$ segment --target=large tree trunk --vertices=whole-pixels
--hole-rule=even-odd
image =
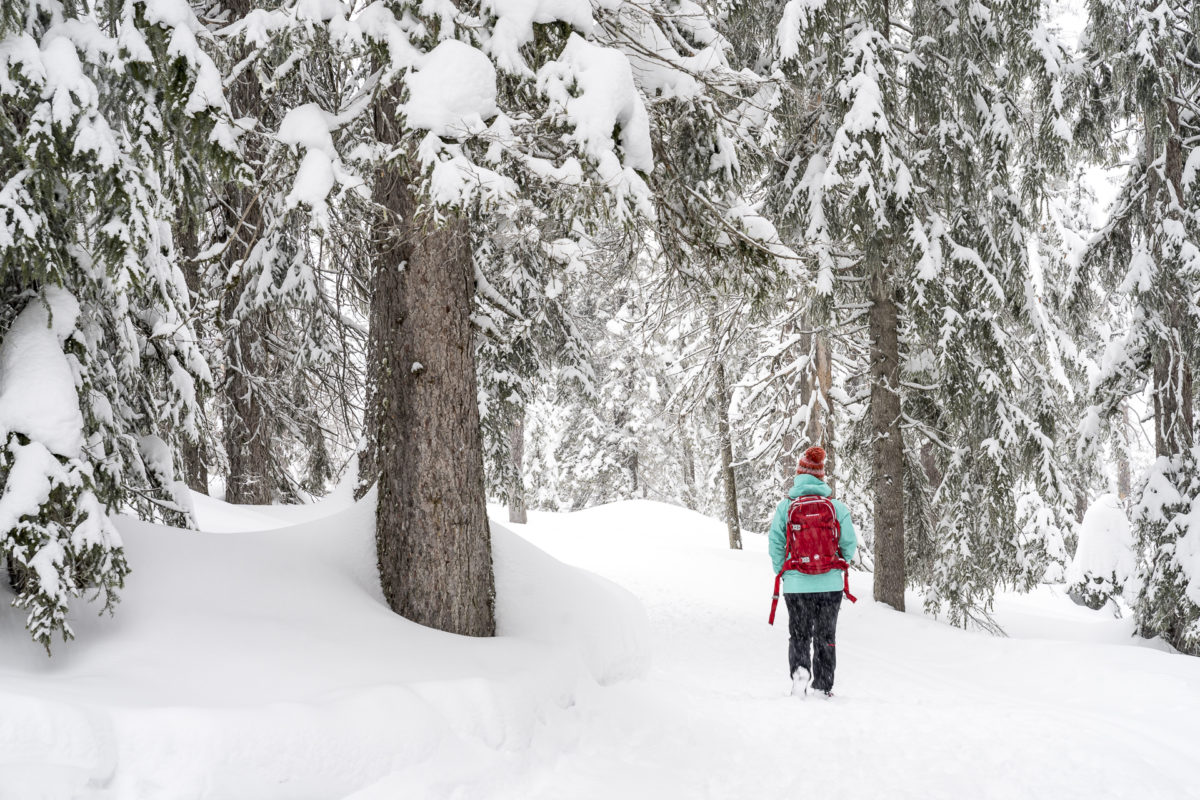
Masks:
[[[873,456],[875,562],[874,573],[874,592],[876,600],[901,611],[905,609],[904,488],[904,460],[900,418],[901,412],[899,388],[900,374],[898,335],[898,311],[895,291],[883,277],[880,263],[870,283],[872,306],[869,317],[871,374],[870,414],[874,437]]]
[[[724,485],[725,517],[731,549],[742,549],[742,544],[736,483],[734,470],[729,415],[730,398],[724,366],[718,355],[715,359],[715,375],[718,427],[722,477]]]
[[[268,311],[262,309],[237,312],[245,289],[258,276],[245,273],[243,265],[262,235],[263,223],[262,209],[254,188],[232,182],[225,189],[225,218],[228,242],[222,257],[227,275],[238,275],[227,287],[222,307],[226,330],[226,376],[222,384],[224,420],[224,442],[229,470],[225,498],[229,503],[266,504],[273,500],[273,487],[270,475],[272,456],[268,416],[259,391],[259,383],[267,378],[265,334],[270,324]],[[253,69],[245,69],[235,80],[227,95],[234,118],[261,118],[263,110],[261,88]],[[257,132],[245,136],[243,155],[252,167],[261,161],[262,149]],[[242,19],[253,9],[252,0],[227,0],[226,5],[232,19]]]
[[[527,511],[523,472],[524,441],[525,431],[525,412],[523,410],[515,416],[513,424],[510,430],[510,446],[509,450],[510,466],[510,483],[508,491],[509,522],[521,524],[527,524]]]
[[[376,542],[382,590],[392,610],[423,625],[465,635],[494,635],[494,586],[490,533],[486,516],[484,472],[471,324],[474,278],[467,224],[461,216],[451,215],[440,224],[416,216],[416,199],[400,159],[378,169],[374,197],[380,211],[373,232],[374,257],[367,370],[366,449],[360,460],[360,486],[377,485]],[[397,88],[385,95],[376,110],[375,125],[381,141],[396,143]]]

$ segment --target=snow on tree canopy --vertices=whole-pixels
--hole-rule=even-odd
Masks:
[[[33,299],[16,318],[0,344],[0,428],[5,434],[16,431],[42,444],[53,453],[70,458],[78,458],[83,444],[83,418],[80,409],[73,371],[61,346],[73,331],[79,311],[78,303],[70,293],[55,287],[47,287],[42,298]]]
[[[1134,573],[1135,562],[1129,521],[1117,497],[1110,492],[1099,496],[1089,507],[1080,526],[1078,547],[1074,558],[1067,571],[1066,580],[1069,585],[1092,579],[1110,579],[1115,577],[1116,586],[1109,588],[1110,593],[1124,585]]]
[[[485,128],[484,120],[494,117],[498,111],[495,67],[482,51],[456,40],[444,40],[419,61],[417,70],[406,75],[405,84],[409,91],[409,99],[403,108],[409,127],[430,131],[443,138],[460,139],[482,132]]]
[[[618,195],[630,195],[640,200],[647,216],[651,216],[646,185],[633,171],[652,172],[654,164],[648,115],[639,95],[629,60],[622,52],[587,41],[576,34],[572,34],[558,59],[545,65],[538,73],[538,88],[549,98],[555,109],[574,129],[572,136],[585,156],[594,163],[602,181],[614,189]],[[613,134],[616,129],[620,131],[620,160],[617,155]]]
[[[491,37],[485,46],[499,68],[509,73],[529,74],[530,70],[519,50],[534,39],[533,25],[564,21],[576,30],[590,35],[595,25],[591,12],[591,4],[585,0],[485,0],[484,8],[497,16]]]
[[[291,209],[302,203],[309,206],[318,225],[323,225],[327,220],[326,199],[336,183],[353,184],[358,182],[357,178],[345,170],[335,148],[332,133],[338,126],[338,120],[314,103],[308,103],[289,110],[281,122],[276,137],[283,143],[303,148],[305,153],[296,174],[291,190],[285,199],[285,207]]]

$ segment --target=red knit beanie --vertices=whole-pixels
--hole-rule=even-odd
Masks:
[[[826,453],[822,447],[814,446],[807,449],[803,454],[799,460],[797,468],[797,474],[808,474],[823,480],[825,476],[824,465],[825,465]]]

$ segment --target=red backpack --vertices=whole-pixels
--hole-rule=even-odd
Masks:
[[[790,505],[787,516],[785,557],[782,567],[776,577],[769,622],[773,625],[784,572],[795,570],[805,574],[823,574],[835,569],[845,570],[844,595],[853,603],[857,599],[849,592],[848,577],[849,565],[842,556],[839,546],[841,531],[834,505],[828,498],[814,495],[796,497]]]

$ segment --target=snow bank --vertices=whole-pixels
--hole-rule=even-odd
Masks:
[[[527,749],[541,725],[574,704],[579,691],[641,673],[648,662],[645,615],[630,594],[582,570],[562,565],[503,528],[495,531],[500,637],[478,640],[434,631],[396,616],[384,603],[375,572],[372,502],[347,505],[339,498],[331,510],[321,503],[276,514],[268,507],[241,509],[210,501],[195,504],[199,520],[216,520],[227,533],[197,533],[121,518],[118,523],[133,571],[115,618],[101,618],[83,603],[72,612],[77,641],[49,658],[30,640],[16,611],[0,608],[0,800],[81,797],[128,799],[174,797],[262,800],[277,797],[341,797],[391,775],[400,775],[412,797],[472,764],[488,764],[498,753]],[[232,532],[239,514],[251,525],[283,523],[268,530]]]
[[[581,656],[592,677],[602,685],[642,675],[649,666],[650,644],[649,622],[641,605],[628,591],[593,573],[563,564],[502,526],[493,523],[493,555],[497,579],[497,621],[500,635],[515,635],[541,642],[570,644]]]

